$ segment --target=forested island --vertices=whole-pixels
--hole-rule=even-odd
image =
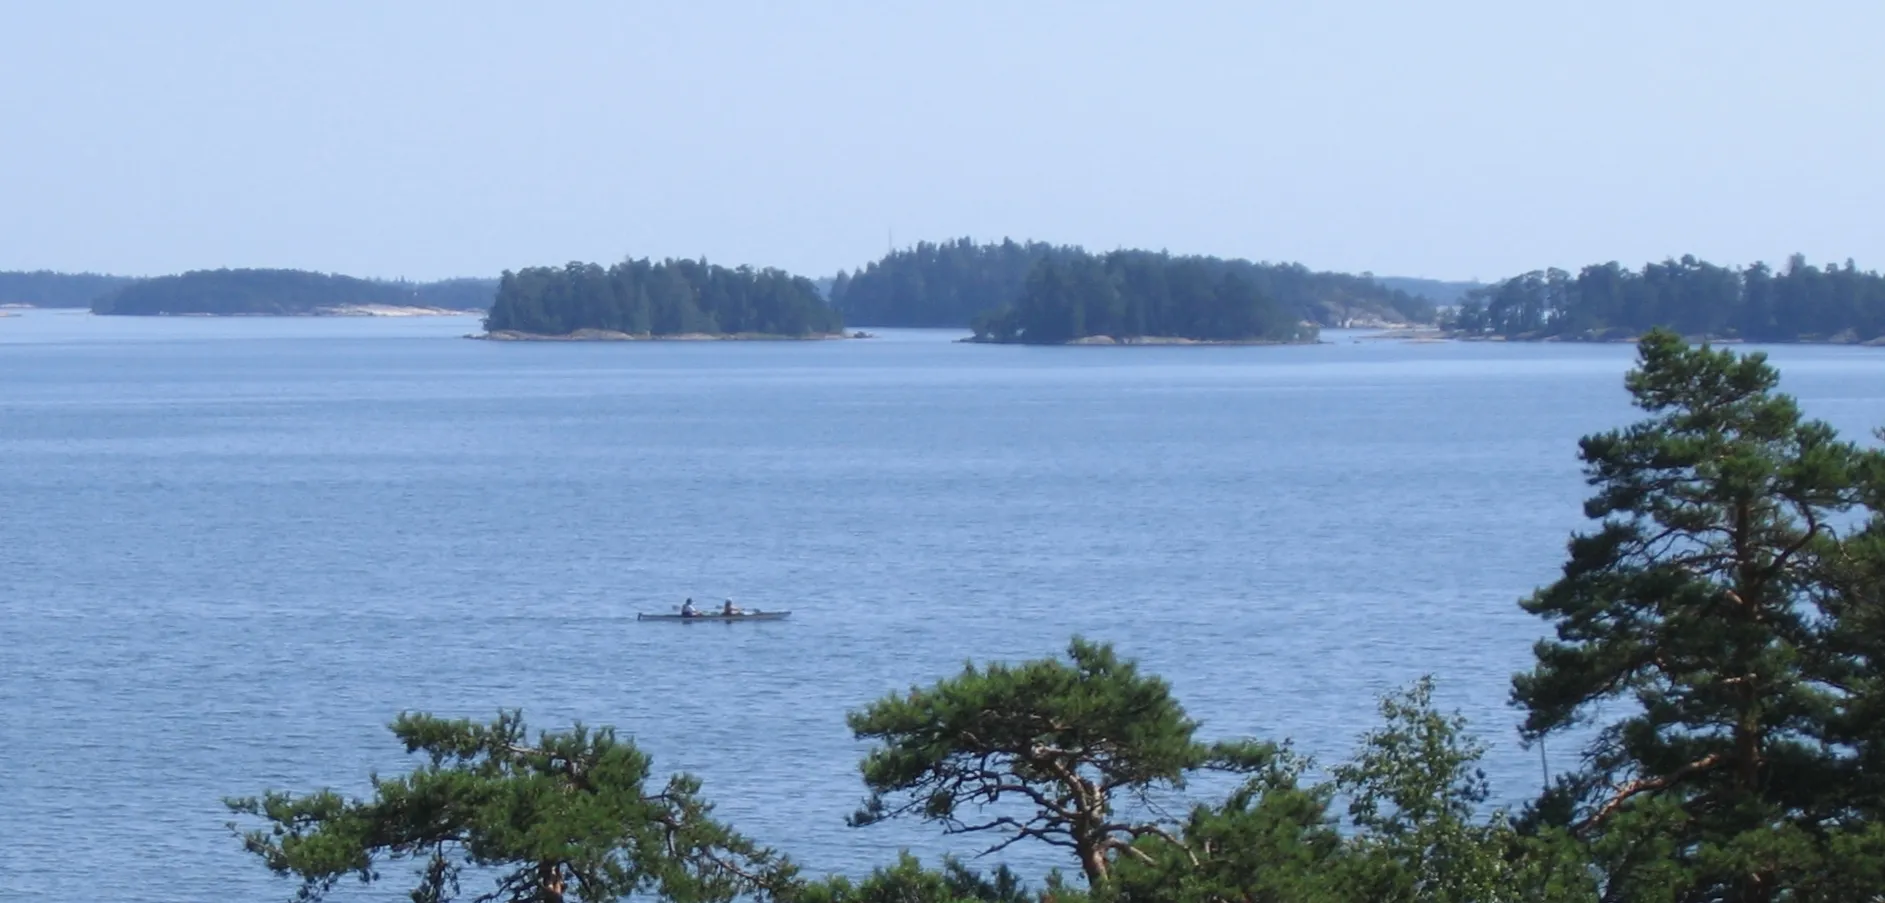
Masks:
[[[1073,637],[1062,656],[971,664],[920,686],[897,687],[846,712],[845,727],[865,747],[857,771],[863,804],[844,821],[860,831],[890,820],[922,821],[994,854],[1020,843],[1057,854],[1056,873],[1035,888],[1004,865],[983,873],[954,858],[930,867],[906,853],[864,875],[817,875],[718,816],[697,777],[661,774],[632,737],[580,724],[532,732],[516,709],[480,721],[406,712],[391,723],[391,741],[415,758],[405,774],[378,773],[362,794],[269,791],[227,800],[237,845],[309,901],[347,881],[416,899],[556,903],[644,898],[703,903],[1560,903],[1844,903],[1885,898],[1885,449],[1842,440],[1830,424],[1806,419],[1761,355],[1690,346],[1674,333],[1655,329],[1638,343],[1638,365],[1623,379],[1644,419],[1581,439],[1576,449],[1592,491],[1558,577],[1517,603],[1545,633],[1508,690],[1525,747],[1541,743],[1537,784],[1493,789],[1479,763],[1489,747],[1458,712],[1441,709],[1430,677],[1388,693],[1344,760],[1314,762],[1274,737],[1204,734],[1167,682],[1104,644]],[[1260,723],[1266,688],[1253,687],[1241,723]],[[702,743],[735,726],[700,727]]]
[[[84,273],[66,273],[41,270],[37,271],[0,271],[0,307],[75,308],[88,308],[99,297],[135,281],[132,277]]]
[[[700,261],[671,259],[655,262],[645,259],[623,261],[605,269],[598,264],[573,262],[562,267],[537,267],[502,273],[482,338],[504,339],[786,338],[818,338],[842,336],[842,318],[823,298],[811,280],[775,269],[729,268]]]
[[[1029,344],[1191,342],[1246,343],[1284,343],[1316,340],[1317,328],[1294,308],[1277,302],[1272,269],[1245,262],[1202,257],[1174,257],[1160,253],[1117,250],[1102,257],[1075,250],[1042,258],[1031,267],[1012,306],[976,317],[971,324],[976,342]]]
[[[489,279],[458,279],[427,283],[359,279],[343,275],[284,269],[220,269],[138,280],[118,287],[91,302],[92,313],[104,315],[305,316],[334,315],[389,315],[480,312],[490,304],[497,282]]]
[[[939,243],[925,242],[894,252],[854,273],[841,271],[832,279],[828,291],[833,304],[849,322],[882,326],[962,328],[979,318],[1018,305],[1029,276],[1041,262],[1065,263],[1095,256],[1077,247],[1008,240],[983,244],[965,238]],[[1367,276],[1312,271],[1298,264],[1269,264],[1205,257],[1187,257],[1210,268],[1234,271],[1260,294],[1298,319],[1325,326],[1364,325],[1400,325],[1433,322],[1435,303]],[[1127,250],[1119,253],[1138,255],[1153,253]]]
[[[1765,342],[1816,342],[1885,344],[1885,279],[1873,271],[1859,271],[1852,262],[1815,268],[1797,253],[1777,272],[1762,262],[1735,269],[1684,256],[1630,270],[1615,262],[1587,266],[1575,275],[1556,268],[1523,274],[1469,293],[1444,325],[1454,337],[1570,341],[1624,341],[1662,325],[1687,336]]]

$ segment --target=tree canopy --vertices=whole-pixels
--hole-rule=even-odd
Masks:
[[[1463,335],[1594,340],[1634,337],[1659,326],[1685,335],[1773,342],[1808,341],[1868,341],[1885,337],[1885,278],[1872,271],[1859,271],[1850,259],[1842,266],[1813,267],[1797,254],[1778,272],[1759,262],[1737,270],[1686,256],[1629,270],[1614,262],[1584,267],[1576,276],[1559,269],[1529,272],[1469,293],[1448,323]]]
[[[1767,901],[1798,881],[1794,864],[1832,855],[1851,838],[1853,746],[1834,735],[1853,669],[1828,643],[1840,624],[1827,565],[1844,557],[1835,525],[1864,501],[1862,476],[1878,457],[1838,438],[1831,426],[1804,419],[1792,398],[1774,392],[1779,376],[1759,355],[1690,347],[1671,332],[1656,329],[1643,339],[1626,385],[1650,419],[1583,439],[1580,453],[1596,493],[1585,506],[1599,528],[1573,538],[1563,577],[1523,603],[1556,627],[1556,637],[1538,644],[1534,669],[1514,679],[1514,700],[1525,709],[1524,735],[1535,738],[1577,727],[1597,705],[1616,712],[1589,743],[1580,765],[1541,804],[1556,821],[1587,837],[1615,839],[1612,881],[1631,899],[1673,882],[1706,899]]]
[[[477,899],[517,903],[601,902],[650,891],[683,903],[729,900],[740,894],[765,894],[793,884],[790,864],[715,821],[694,779],[678,774],[658,788],[650,787],[651,759],[608,729],[543,732],[531,742],[519,712],[509,712],[486,724],[403,714],[391,727],[410,753],[423,753],[426,763],[403,777],[374,780],[371,799],[349,799],[328,790],[300,797],[278,792],[227,801],[231,810],[265,825],[241,833],[244,847],[277,874],[300,880],[298,899],[317,901],[350,876],[365,884],[381,880],[387,863],[406,862],[414,866],[413,900],[434,903],[460,899],[465,871],[490,876],[491,889]]]
[[[0,304],[19,304],[48,308],[89,308],[95,299],[136,280],[130,277],[83,273],[63,273],[41,270],[28,272],[14,271],[0,273]]]
[[[511,331],[539,335],[564,335],[588,328],[636,335],[723,334],[805,336],[835,333],[842,329],[842,321],[809,280],[776,269],[728,268],[692,260],[640,260],[626,260],[605,269],[598,264],[573,262],[561,268],[539,267],[503,273],[485,328],[491,331]]]
[[[1100,257],[1079,253],[1062,260],[1044,259],[1031,271],[1013,308],[977,318],[972,325],[978,340],[1001,343],[1059,344],[1097,335],[1117,339],[1164,337],[1211,341],[1262,341],[1291,342],[1315,338],[1316,330],[1276,301],[1273,275],[1253,266],[1229,264],[1205,258],[1174,258],[1161,254],[1121,251]]]
[[[134,281],[97,298],[91,305],[95,314],[130,315],[195,314],[222,315],[307,315],[353,306],[373,305],[477,310],[488,306],[497,284],[493,280],[463,279],[424,284],[360,279],[343,275],[284,269],[226,269],[197,271]]]
[[[1096,256],[1077,247],[1008,240],[982,244],[963,238],[940,243],[924,242],[891,253],[853,273],[840,272],[829,288],[832,303],[853,323],[893,327],[963,327],[1022,304],[1031,277],[1044,262],[1072,266],[1081,259],[1169,258],[1166,254],[1144,251],[1122,251]],[[1214,285],[1230,271],[1289,316],[1327,326],[1338,326],[1355,317],[1410,322],[1431,322],[1436,314],[1433,302],[1367,276],[1311,271],[1298,264],[1267,264],[1210,257],[1179,258],[1200,266]],[[1164,303],[1154,296],[1140,301],[1149,310]],[[1129,329],[1130,321],[1115,328]],[[1108,302],[1088,300],[1103,307]],[[1177,333],[1128,333],[1158,335]]]
[[[1160,679],[1139,674],[1133,663],[1120,660],[1111,648],[1075,638],[1068,650],[1068,662],[1046,659],[1015,665],[966,666],[960,675],[927,688],[889,695],[848,717],[856,737],[877,742],[861,768],[871,796],[852,822],[860,825],[895,816],[915,815],[942,824],[946,833],[991,832],[1005,836],[990,851],[1030,839],[1073,850],[1090,882],[1105,879],[1112,855],[1131,848],[1131,839],[1161,831],[1157,824],[1121,818],[1116,808],[1121,797],[1183,787],[1189,773],[1208,767],[1242,769],[1266,765],[1275,751],[1261,744],[1207,746],[1193,738],[1197,728]],[[984,811],[1018,803],[1019,814]]]

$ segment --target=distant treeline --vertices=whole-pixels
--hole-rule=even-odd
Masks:
[[[667,260],[657,263],[644,259],[623,261],[608,268],[577,262],[561,267],[528,268],[503,274],[485,327],[491,331],[513,331],[539,335],[565,335],[585,328],[640,335],[737,334],[804,336],[840,332],[843,322],[810,280],[775,269],[729,268],[693,260]]]
[[[223,269],[198,271],[130,282],[96,299],[91,305],[94,313],[124,315],[197,314],[216,315],[292,315],[315,314],[347,306],[374,305],[475,310],[487,308],[496,289],[496,279],[456,279],[430,283],[366,280],[342,275],[283,269]]]
[[[1386,277],[1374,276],[1373,280],[1388,288],[1400,291],[1429,301],[1437,305],[1456,305],[1465,299],[1471,292],[1484,287],[1483,283],[1472,281],[1452,281],[1407,277]]]
[[[1778,273],[1761,262],[1736,270],[1687,257],[1646,265],[1636,272],[1615,262],[1584,267],[1576,276],[1557,268],[1523,274],[1470,293],[1447,324],[1462,334],[1528,339],[1608,340],[1631,337],[1661,325],[1686,335],[1774,342],[1813,341],[1861,342],[1885,337],[1885,279],[1875,272],[1858,270],[1849,259],[1843,266],[1813,267],[1798,253]]]
[[[963,327],[984,316],[1019,304],[1024,286],[1037,264],[1093,256],[1078,247],[1008,241],[981,245],[964,238],[942,243],[920,243],[909,249],[896,251],[854,273],[839,272],[828,289],[833,304],[850,322],[867,325],[918,327]],[[1335,327],[1356,318],[1402,322],[1432,322],[1434,303],[1366,276],[1312,271],[1298,264],[1266,264],[1198,257],[1187,259],[1222,268],[1234,268],[1266,298],[1299,319]]]
[[[126,277],[86,273],[61,273],[41,270],[28,272],[0,272],[0,304],[19,304],[48,308],[87,308],[100,296],[135,281],[132,277]]]
[[[1210,341],[1296,341],[1315,338],[1315,325],[1305,323],[1298,310],[1278,303],[1277,268],[1205,257],[1179,257],[1143,251],[1117,251],[1101,256],[1074,251],[1043,258],[1030,271],[1013,306],[977,317],[971,325],[979,341],[1058,344],[1093,336],[1117,338],[1168,337]]]

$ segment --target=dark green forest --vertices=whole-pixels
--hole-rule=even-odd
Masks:
[[[85,273],[61,273],[41,270],[28,272],[20,271],[0,272],[0,304],[18,304],[47,308],[88,308],[99,297],[134,281],[132,277],[126,277]]]
[[[1296,308],[1278,302],[1277,271],[1247,262],[1121,250],[1100,256],[1074,251],[1041,259],[1028,274],[1012,307],[976,317],[971,324],[977,341],[1002,343],[1059,344],[1094,336],[1115,338],[1164,337],[1208,341],[1298,341],[1315,339],[1316,327],[1305,324]]]
[[[963,238],[940,243],[925,242],[893,252],[855,272],[839,272],[828,290],[833,304],[849,322],[872,326],[962,328],[979,317],[1017,305],[1029,275],[1040,261],[1064,262],[1091,254],[1077,247],[1008,240],[984,244]],[[1204,257],[1192,257],[1208,266],[1234,270],[1268,299],[1299,319],[1336,327],[1353,318],[1422,323],[1434,320],[1433,302],[1387,286],[1367,276],[1311,271],[1298,264],[1269,264]]]
[[[457,310],[481,310],[489,305],[497,283],[492,279],[460,279],[429,283],[366,280],[342,275],[283,269],[225,269],[199,271],[135,281],[117,288],[92,302],[93,313],[116,315],[310,315],[350,305],[378,305],[443,308]]]
[[[1875,272],[1858,270],[1853,263],[1815,267],[1796,253],[1779,272],[1760,262],[1738,269],[1705,262],[1688,255],[1630,270],[1615,262],[1587,266],[1575,275],[1556,268],[1523,274],[1470,293],[1446,324],[1463,336],[1492,335],[1515,339],[1608,340],[1632,338],[1660,325],[1686,335],[1770,342],[1865,342],[1885,338],[1885,279]]]
[[[587,329],[650,337],[690,334],[806,337],[840,332],[843,322],[810,280],[775,269],[727,268],[700,260],[626,260],[605,269],[598,264],[573,262],[563,267],[538,267],[503,273],[486,324],[487,331],[559,336]]]
[[[953,858],[929,867],[906,853],[862,876],[815,876],[716,817],[698,778],[656,773],[651,756],[607,727],[530,731],[514,709],[486,722],[403,713],[389,726],[417,766],[405,774],[376,776],[366,797],[275,791],[226,801],[236,842],[307,901],[345,884],[395,882],[414,899],[557,903],[647,898],[698,903],[751,899],[789,903],[1850,903],[1885,899],[1885,449],[1841,439],[1830,425],[1805,418],[1762,355],[1691,346],[1671,331],[1654,329],[1638,342],[1638,364],[1623,380],[1644,418],[1579,440],[1576,451],[1592,491],[1557,576],[1517,603],[1545,633],[1508,691],[1524,748],[1553,741],[1537,790],[1493,790],[1479,764],[1488,748],[1459,714],[1437,708],[1430,677],[1379,698],[1379,719],[1340,762],[1316,763],[1279,740],[1205,736],[1166,682],[1104,644],[1073,637],[1063,657],[964,665],[957,673],[888,693],[847,713],[846,726],[862,747],[860,807],[844,821],[861,832],[890,819],[922,822],[995,853],[1020,843],[1054,853],[1060,865],[1037,886],[1003,866],[980,872]],[[1251,723],[1262,723],[1265,687],[1250,687]]]

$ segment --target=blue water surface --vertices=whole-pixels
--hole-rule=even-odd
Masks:
[[[958,345],[956,332],[878,330],[875,340],[792,343],[494,343],[463,340],[474,319],[142,319],[35,310],[0,323],[0,897],[162,901],[287,899],[291,891],[238,849],[220,799],[270,788],[363,790],[368,772],[408,766],[384,725],[402,709],[481,718],[517,706],[536,725],[612,724],[655,754],[658,769],[695,772],[725,818],[817,871],[863,872],[906,846],[926,854],[977,849],[919,825],[844,826],[862,795],[845,710],[976,661],[1054,655],[1075,633],[1106,641],[1168,679],[1210,736],[1269,736],[1333,762],[1374,722],[1375,697],[1429,672],[1490,745],[1488,768],[1500,798],[1520,799],[1539,785],[1538,755],[1517,745],[1507,689],[1543,628],[1514,603],[1555,576],[1585,493],[1575,456],[1577,437],[1636,417],[1621,386],[1630,346],[1401,343],[1336,332],[1314,347],[1017,348]],[[1857,439],[1885,421],[1885,349],[1767,348],[1807,410]],[[761,624],[637,623],[636,612],[669,611],[685,598],[794,611],[789,621]],[[1005,856],[1029,875],[1072,863],[1023,845]],[[389,899],[394,887],[340,898]]]

